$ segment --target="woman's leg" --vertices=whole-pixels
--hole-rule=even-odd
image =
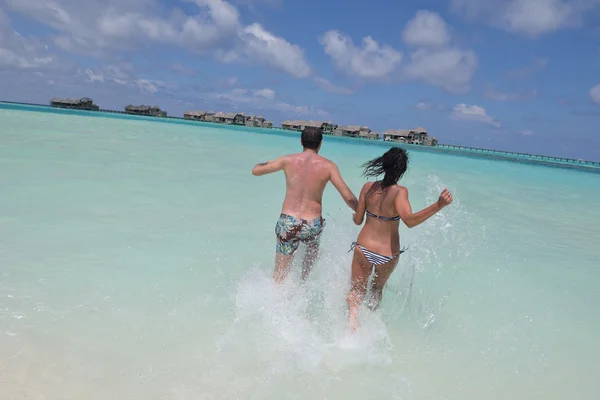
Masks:
[[[351,288],[347,297],[347,302],[349,310],[349,323],[352,333],[358,328],[358,314],[367,289],[367,284],[371,270],[371,266],[363,255],[358,247],[355,247],[352,263],[351,272]]]
[[[384,288],[387,281],[398,264],[399,258],[394,259],[389,262],[375,267],[375,273],[372,282],[371,282],[372,300],[370,301],[368,306],[371,311],[375,311],[379,306],[382,300],[382,293]]]

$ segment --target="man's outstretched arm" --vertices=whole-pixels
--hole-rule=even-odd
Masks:
[[[346,184],[343,179],[340,172],[338,166],[332,163],[330,178],[331,182],[338,191],[346,203],[352,210],[356,212],[358,203],[357,199],[353,193]]]
[[[283,156],[271,161],[266,162],[257,164],[252,170],[252,174],[255,176],[259,176],[267,174],[276,172],[281,170],[284,168],[285,160],[285,156]]]

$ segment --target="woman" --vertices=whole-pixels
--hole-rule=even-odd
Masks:
[[[408,190],[397,183],[407,170],[408,156],[404,149],[393,147],[380,157],[363,164],[365,177],[377,177],[383,174],[383,180],[365,183],[360,193],[357,210],[353,218],[355,224],[361,225],[366,212],[367,218],[366,222],[352,246],[354,252],[352,264],[352,284],[347,299],[349,310],[349,323],[353,332],[358,326],[358,312],[367,290],[367,282],[373,269],[375,273],[371,285],[373,299],[368,308],[375,310],[381,302],[383,288],[397,264],[401,253],[399,237],[399,223],[401,219],[408,228],[412,228],[422,223],[438,212],[444,207],[452,203],[454,197],[445,188],[435,203],[417,213],[413,213],[408,197]]]

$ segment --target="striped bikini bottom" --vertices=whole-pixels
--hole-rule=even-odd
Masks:
[[[355,247],[359,247],[365,257],[373,266],[382,265],[387,263],[399,257],[399,255],[407,250],[401,250],[397,255],[393,256],[387,256],[376,253],[369,250],[362,246],[356,242],[353,242],[349,251],[354,251]]]

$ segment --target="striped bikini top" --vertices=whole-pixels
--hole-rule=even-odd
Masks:
[[[398,221],[401,219],[399,215],[394,217],[391,217],[379,216],[370,212],[371,211],[366,210],[366,214],[371,217],[376,218],[381,220],[390,221]]]

